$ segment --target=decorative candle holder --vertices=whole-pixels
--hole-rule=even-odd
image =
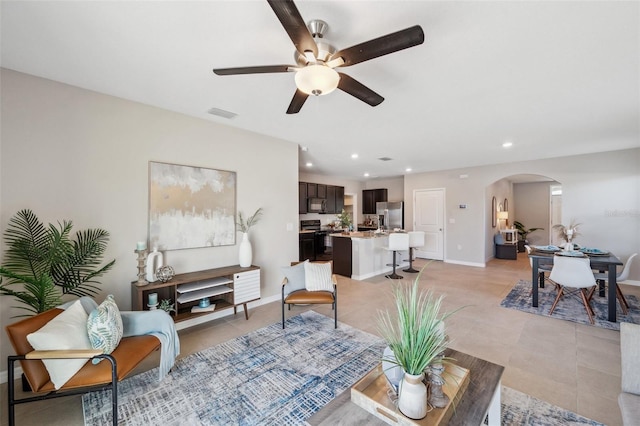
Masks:
[[[137,261],[138,259],[138,279],[135,286],[144,286],[149,284],[145,277],[146,264],[147,250],[137,250],[133,251],[138,255]]]

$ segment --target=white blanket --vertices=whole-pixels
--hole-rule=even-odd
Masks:
[[[159,369],[159,380],[162,380],[168,374],[175,363],[175,360],[180,352],[180,343],[173,319],[164,310],[157,310],[153,311],[120,311],[123,323],[123,337],[143,335],[152,335],[158,338],[161,343],[161,357]],[[98,307],[94,300],[86,296],[80,298],[82,306],[88,314]],[[66,309],[74,301],[58,306],[62,309]]]

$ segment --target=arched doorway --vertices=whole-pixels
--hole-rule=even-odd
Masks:
[[[493,245],[494,236],[502,229],[515,227],[515,222],[520,223],[529,244],[540,245],[552,244],[555,240],[555,234],[552,229],[553,225],[560,222],[562,214],[562,200],[561,183],[548,176],[533,174],[518,174],[504,177],[487,186],[487,193],[490,204],[496,204],[489,206],[491,226],[487,236],[487,243]],[[523,243],[520,243],[520,251],[524,250]],[[520,234],[518,239],[522,241],[522,231]],[[539,229],[529,232],[525,232],[535,228]],[[492,203],[495,197],[496,202]]]

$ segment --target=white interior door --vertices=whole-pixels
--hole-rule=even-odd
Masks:
[[[414,250],[416,257],[439,260],[443,260],[444,256],[444,189],[424,189],[424,190],[414,190],[414,231],[425,231],[425,246]]]

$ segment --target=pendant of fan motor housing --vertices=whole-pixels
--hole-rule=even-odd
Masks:
[[[294,58],[296,62],[301,68],[311,63],[326,63],[329,59],[336,51],[335,47],[330,44],[324,37],[329,28],[328,24],[324,21],[320,20],[310,20],[307,25],[310,32],[316,44],[318,51],[317,57],[314,57],[313,52],[306,52],[308,55],[304,55],[296,51],[294,53]]]

